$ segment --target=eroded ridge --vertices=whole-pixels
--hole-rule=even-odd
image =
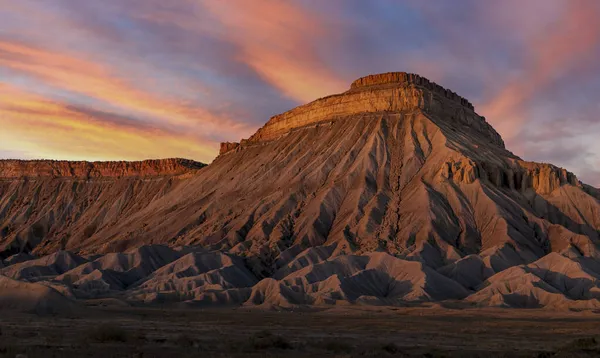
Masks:
[[[378,74],[362,77],[354,81],[351,85],[351,90],[360,90],[366,87],[403,84],[413,85],[423,87],[430,91],[449,99],[453,100],[474,111],[474,106],[466,99],[460,96],[454,92],[443,87],[423,77],[416,74],[401,72],[390,72],[388,73]]]
[[[176,175],[203,168],[204,164],[192,160],[177,158],[171,158],[169,159],[148,160],[140,161],[110,161],[98,162],[76,161],[34,160],[0,160],[0,178],[17,178],[26,177],[30,178],[45,177],[70,177],[81,178],[104,177],[143,176]]]
[[[470,102],[457,94],[438,85],[418,75],[401,72],[393,72],[363,77],[353,82],[350,89],[343,93],[322,98],[273,117],[251,137],[238,143],[222,143],[220,154],[224,154],[256,143],[275,140],[287,134],[296,129],[324,122],[336,120],[349,120],[349,117],[362,113],[391,112],[401,112],[405,113],[420,111],[436,116],[450,122],[454,125],[468,126],[482,134],[493,143],[504,148],[504,144],[499,134],[486,122],[484,117],[478,115]]]

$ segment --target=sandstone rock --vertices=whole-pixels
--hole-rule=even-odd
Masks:
[[[221,155],[234,150],[240,147],[240,143],[236,143],[226,142],[220,144],[220,150],[219,154]]]
[[[29,283],[11,279],[7,277],[0,275],[0,311],[13,312],[34,313],[40,315],[72,312],[76,306],[74,302],[55,290],[45,285],[36,283]]]
[[[180,161],[171,166],[82,163],[3,164],[4,178],[0,179],[0,256],[8,266],[1,271],[16,278],[66,286],[76,297],[112,296],[135,303],[183,302],[187,305],[238,304],[294,306],[308,304],[402,304],[466,298],[476,304],[518,307],[598,308],[600,262],[600,191],[579,182],[574,174],[550,164],[526,162],[507,150],[498,134],[474,110],[469,101],[418,76],[399,72],[359,78],[346,93],[323,98],[275,117],[248,139],[222,145],[221,154],[207,167],[196,171],[194,165],[183,165],[186,175],[179,175]],[[64,248],[79,254],[83,264],[64,253],[36,260],[26,254],[51,255]],[[32,260],[16,265],[20,258]]]
[[[329,96],[301,106],[279,115],[272,117],[266,125],[248,139],[248,144],[275,139],[297,128],[322,122],[335,120],[360,113],[387,112],[410,112],[416,110],[421,110],[434,115],[446,115],[448,120],[457,125],[467,125],[477,129],[480,133],[499,146],[505,146],[499,134],[480,116],[475,113],[473,105],[468,101],[455,93],[417,75],[400,72],[393,72],[384,74],[367,76],[353,82],[350,90],[341,94]],[[229,143],[223,143],[221,147],[221,155],[238,147]]]
[[[122,161],[116,162],[83,162],[44,160],[0,160],[0,178],[41,177],[76,177],[80,178],[105,177],[146,176],[154,176],[180,174],[196,170],[205,166],[201,163],[185,159],[174,158],[172,159],[150,160],[131,162]]]
[[[460,183],[470,184],[479,179],[484,180],[499,188],[513,189],[518,191],[525,192],[530,189],[539,194],[549,194],[564,185],[569,185],[581,187],[582,185],[574,174],[563,169],[550,164],[542,164],[517,160],[499,165],[498,163],[484,161],[477,163],[467,159],[467,161],[451,162],[444,163],[438,174],[442,177]]]

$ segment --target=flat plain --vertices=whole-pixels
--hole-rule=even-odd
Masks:
[[[591,357],[600,355],[600,314],[593,312],[556,312],[540,309],[450,309],[437,306],[423,307],[366,307],[356,306],[286,310],[269,310],[254,308],[188,309],[160,308],[104,307],[96,306],[59,316],[4,313],[0,320],[0,356],[7,357],[119,357],[354,357],[362,356],[394,357]]]

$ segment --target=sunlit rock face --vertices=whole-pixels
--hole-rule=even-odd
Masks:
[[[225,143],[220,143],[220,149],[219,153],[220,155],[223,154],[230,152],[239,148],[241,144],[233,142],[223,142]]]
[[[273,117],[250,138],[237,143],[222,143],[219,156],[207,167],[191,161],[175,160],[128,163],[32,162],[0,161],[0,258],[2,274],[12,279],[57,280],[73,287],[75,294],[86,298],[113,294],[135,301],[257,305],[334,304],[341,301],[365,304],[399,304],[418,301],[463,300],[469,304],[519,307],[600,308],[600,249],[600,191],[580,182],[574,174],[550,164],[524,161],[506,149],[501,138],[467,100],[419,76],[398,72],[361,77],[344,93],[323,98]]]
[[[161,160],[98,162],[40,160],[0,160],[0,251],[4,257],[23,252],[53,252],[76,243],[82,247],[87,246],[96,232],[113,225],[143,209],[168,192],[176,185],[193,175],[206,165],[192,160],[174,158]]]
[[[272,117],[267,124],[242,144],[272,140],[286,134],[295,129],[322,122],[335,120],[360,113],[393,112],[409,113],[413,111],[420,110],[433,115],[443,115],[458,125],[467,125],[475,128],[499,146],[504,145],[500,136],[483,118],[475,113],[473,105],[468,101],[455,93],[440,86],[418,75],[401,72],[394,72],[363,77],[353,82],[350,89],[343,93],[322,98],[279,115]],[[221,154],[237,148],[233,143],[224,143],[221,149]]]
[[[574,174],[550,164],[528,162],[516,160],[505,167],[496,166],[492,164],[484,162],[476,163],[472,161],[448,162],[443,165],[440,174],[444,178],[453,180],[458,183],[464,183],[469,184],[474,182],[478,179],[482,179],[497,187],[516,190],[521,192],[525,192],[530,189],[539,194],[549,194],[564,185],[568,185],[581,187],[582,185]]]
[[[22,160],[0,160],[0,178],[18,178],[27,177],[31,178],[40,177],[66,177],[81,178],[104,177],[143,176],[153,176],[179,174],[193,170],[202,168],[204,164],[190,160],[177,158],[172,158],[168,159],[137,161],[132,162],[126,161],[96,162],[74,161],[36,160],[32,161]]]

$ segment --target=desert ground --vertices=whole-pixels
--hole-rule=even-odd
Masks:
[[[0,356],[5,357],[297,357],[357,357],[362,356],[391,357],[591,357],[600,355],[600,314],[592,311],[560,313],[538,309],[453,309],[436,306],[426,307],[363,307],[359,306],[316,308],[289,310],[267,310],[252,308],[190,309],[111,307],[96,306],[59,316],[4,313],[0,321]]]
[[[250,137],[235,143],[222,143],[219,156],[209,165],[183,159],[105,162],[34,160],[2,160],[0,167],[0,354],[9,357],[389,357],[555,357],[600,356],[600,190],[580,182],[575,174],[551,164],[525,161],[506,148],[503,139],[466,99],[416,74],[394,72],[367,76],[354,81],[347,91],[325,97],[275,116]]]

